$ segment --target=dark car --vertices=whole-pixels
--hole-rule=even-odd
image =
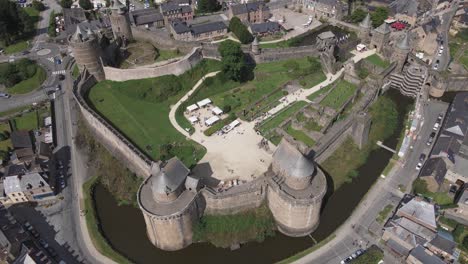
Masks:
[[[425,160],[426,156],[425,154],[421,154],[419,158],[419,161],[422,162]]]
[[[65,75],[61,74],[58,75],[59,80],[62,80],[60,81],[65,80]]]
[[[429,146],[431,145],[434,139],[436,134],[434,133],[436,132],[432,132],[430,135],[428,140],[426,144]]]

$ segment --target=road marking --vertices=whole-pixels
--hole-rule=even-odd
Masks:
[[[66,71],[64,70],[58,70],[60,71],[55,71],[51,74],[56,75],[61,74],[65,74]]]
[[[46,59],[53,63],[54,61],[54,57],[50,57]]]

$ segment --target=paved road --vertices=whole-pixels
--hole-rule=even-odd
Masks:
[[[447,10],[441,11],[441,18],[442,22],[438,29],[439,34],[440,33],[442,44],[439,41],[431,67],[434,69],[435,65],[438,65],[437,68],[438,71],[443,71],[447,68],[451,58],[450,56],[448,42],[449,42],[448,35],[452,20],[456,12],[458,5],[458,1],[451,2],[451,7]],[[444,47],[442,54],[439,57],[438,53],[440,46]]]
[[[425,120],[420,129],[418,135],[413,143],[413,151],[409,152],[406,158],[409,161],[404,164],[398,163],[389,174],[386,178],[379,178],[375,184],[344,224],[335,232],[336,237],[327,244],[308,255],[295,262],[296,263],[334,263],[338,263],[351,254],[361,246],[364,248],[368,245],[374,244],[378,244],[380,237],[380,232],[382,225],[375,221],[378,214],[386,205],[391,204],[395,207],[403,195],[399,190],[399,185],[405,186],[407,190],[410,190],[412,181],[418,176],[415,167],[421,152],[429,152],[430,148],[426,144],[426,140],[430,133],[439,113],[447,110],[447,104],[441,103],[437,101],[431,101],[427,106],[423,106],[422,110],[424,114]],[[399,260],[390,255],[385,254],[385,263],[398,263]]]

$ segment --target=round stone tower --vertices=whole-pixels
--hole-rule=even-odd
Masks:
[[[411,47],[409,41],[409,32],[406,32],[403,38],[397,44],[395,48],[395,51],[392,57],[395,62],[397,62],[397,65],[395,69],[396,72],[402,72],[403,68],[405,64],[409,53],[410,53]]]
[[[304,236],[314,231],[318,227],[322,201],[327,189],[326,179],[324,173],[310,160],[305,157],[292,145],[284,139],[283,139],[274,154],[271,166],[271,170],[274,175],[269,180],[269,186],[267,194],[268,205],[275,219],[279,230],[283,233],[289,236]]]
[[[370,34],[372,30],[372,25],[371,20],[369,12],[366,17],[364,19],[359,25],[359,37],[363,43],[369,43],[370,38]]]
[[[257,37],[255,37],[251,45],[251,50],[254,55],[256,55],[260,54],[260,50],[259,43]]]
[[[80,72],[85,68],[95,77],[97,81],[105,80],[105,76],[101,60],[101,49],[99,45],[97,36],[88,28],[85,32],[78,24],[76,30],[76,31],[69,39],[69,43],[71,47],[77,64]]]
[[[116,39],[122,38],[122,40],[130,41],[133,40],[133,37],[130,25],[130,20],[128,12],[126,7],[117,0],[114,0],[111,7],[111,13],[110,17],[111,25],[115,40]]]
[[[143,213],[149,239],[155,246],[161,249],[171,251],[182,249],[192,243],[193,225],[199,218],[203,210],[200,206],[199,198],[197,192],[197,186],[192,184],[195,179],[188,177],[189,171],[181,161],[176,158],[171,158],[164,167],[160,169],[158,165],[153,166],[152,170],[152,174],[141,186],[138,193],[138,204]]]

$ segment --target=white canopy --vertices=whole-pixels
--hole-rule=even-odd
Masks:
[[[396,20],[392,18],[388,18],[383,21],[388,24],[392,24],[392,23],[396,22]]]
[[[222,109],[218,108],[220,107],[216,107],[212,109],[212,112],[216,115],[221,115],[223,113]]]
[[[49,117],[47,117],[44,119],[44,123],[46,127],[50,126],[52,123],[52,119],[49,115]]]
[[[210,126],[214,124],[220,120],[221,119],[217,116],[213,116],[211,117],[205,121],[205,124],[208,126]]]
[[[197,101],[197,105],[200,107],[203,107],[211,103],[212,101],[208,98],[202,100],[198,102]]]
[[[197,122],[198,120],[199,119],[195,116],[191,116],[189,119],[189,120],[192,124]]]
[[[362,44],[358,44],[356,47],[358,51],[361,51],[365,49],[366,47],[366,45]]]
[[[233,121],[229,124],[230,129],[231,128],[232,129],[239,125],[241,123],[237,120],[235,120]]]
[[[199,108],[196,104],[193,104],[191,105],[186,108],[187,110],[187,111],[191,112]]]

